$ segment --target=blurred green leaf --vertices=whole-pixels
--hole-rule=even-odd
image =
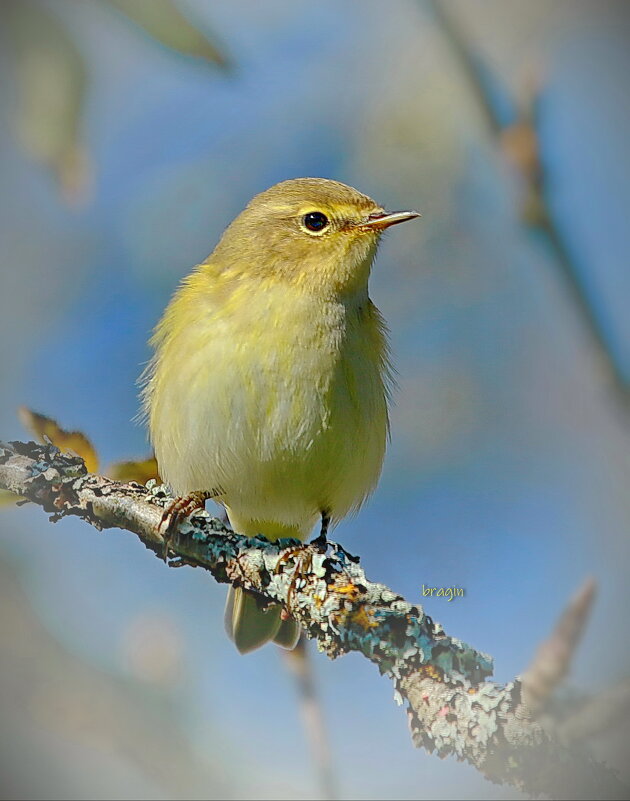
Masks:
[[[155,39],[168,48],[185,54],[200,57],[224,68],[228,66],[227,56],[208,36],[188,21],[171,0],[107,0]]]
[[[15,116],[16,135],[20,143],[29,155],[52,170],[58,179],[63,194],[71,200],[79,198],[85,192],[89,174],[88,158],[81,139],[81,119],[86,87],[86,74],[84,62],[78,50],[58,19],[47,11],[45,7],[29,0],[13,0],[2,4],[3,15],[15,55],[15,69],[17,84],[17,112]]]

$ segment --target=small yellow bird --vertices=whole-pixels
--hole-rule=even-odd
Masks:
[[[329,526],[359,508],[375,487],[381,471],[389,429],[388,403],[391,378],[386,325],[368,295],[368,278],[382,232],[389,226],[420,216],[414,211],[388,212],[359,191],[333,180],[305,178],[284,181],[257,195],[225,231],[214,252],[185,279],[171,301],[150,342],[156,351],[144,378],[143,401],[161,476],[180,498],[173,510],[188,512],[212,496],[225,507],[233,530],[246,536],[306,538],[319,518],[323,538]],[[277,606],[262,610],[255,594],[231,588],[226,611],[226,629],[240,651],[245,653],[271,640],[290,649],[297,641],[300,627]]]

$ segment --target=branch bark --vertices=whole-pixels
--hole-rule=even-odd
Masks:
[[[175,565],[194,565],[208,570],[216,580],[257,592],[267,603],[279,603],[297,619],[309,637],[316,640],[318,649],[333,658],[352,651],[360,652],[393,680],[396,700],[407,705],[413,743],[441,756],[453,755],[472,764],[491,781],[510,784],[533,794],[543,793],[558,798],[628,798],[630,794],[610,769],[591,760],[583,750],[566,745],[534,719],[524,702],[519,679],[504,686],[486,680],[493,670],[491,658],[445,633],[428,615],[382,584],[369,582],[355,557],[333,542],[325,549],[293,540],[267,541],[264,537],[246,538],[231,531],[223,523],[202,510],[181,523],[168,545]],[[149,482],[146,486],[121,483],[87,472],[81,458],[62,454],[57,448],[29,443],[0,443],[0,486],[42,506],[56,520],[68,515],[78,516],[98,529],[114,527],[131,532],[161,558],[165,546],[159,527],[163,509],[170,499],[165,487]]]

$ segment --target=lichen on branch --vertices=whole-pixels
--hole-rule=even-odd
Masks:
[[[331,658],[353,651],[361,653],[393,680],[397,700],[407,705],[414,744],[470,762],[491,780],[511,784],[532,793],[595,798],[626,797],[626,792],[611,771],[556,741],[530,714],[522,700],[519,680],[504,686],[487,681],[492,671],[492,658],[450,636],[417,605],[413,605],[381,583],[369,582],[358,560],[337,544],[302,543],[296,540],[267,541],[263,536],[247,539],[204,511],[197,511],[179,525],[167,544],[173,565],[191,565],[207,569],[217,580],[259,593],[262,603],[280,603],[301,625],[309,637]],[[160,525],[165,506],[172,500],[165,487],[150,481],[146,486],[132,482],[126,484],[88,473],[81,458],[63,454],[53,445],[15,442],[0,444],[0,486],[42,506],[56,520],[69,515],[78,516],[99,529],[116,527],[133,533],[161,558],[165,547]]]

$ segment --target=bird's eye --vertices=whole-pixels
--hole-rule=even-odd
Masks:
[[[318,232],[324,229],[329,223],[328,217],[321,212],[308,212],[303,218],[303,224],[309,231]]]

